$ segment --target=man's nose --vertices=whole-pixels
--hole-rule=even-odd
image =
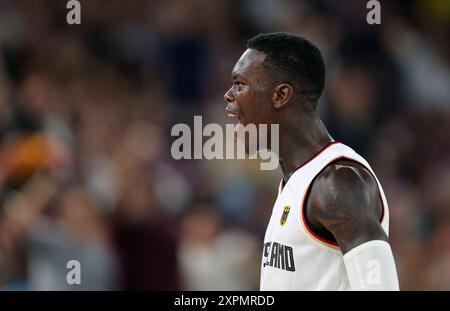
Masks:
[[[232,88],[231,88],[225,93],[224,98],[224,100],[227,102],[233,102],[234,100],[234,96],[232,92]]]

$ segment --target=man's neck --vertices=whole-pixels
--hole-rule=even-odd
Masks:
[[[333,141],[326,128],[318,117],[308,117],[295,124],[294,126],[289,126],[289,124],[285,126],[280,126],[280,150],[279,154],[280,162],[280,166],[282,170],[284,182],[286,182],[294,171],[305,163]]]

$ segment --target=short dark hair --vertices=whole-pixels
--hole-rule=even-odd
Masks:
[[[281,83],[288,83],[293,86],[295,92],[301,95],[305,95],[315,103],[321,96],[324,87],[325,79],[325,66],[323,58],[319,49],[312,43],[303,37],[292,34],[281,32],[271,33],[259,34],[247,41],[247,48],[259,51],[266,55],[264,64],[274,73],[274,82]]]

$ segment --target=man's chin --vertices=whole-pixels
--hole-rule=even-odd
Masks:
[[[242,153],[245,153],[245,156],[255,157],[258,153],[260,148],[259,143],[259,136],[260,134],[258,129],[255,124],[251,123],[245,125],[240,122],[235,126],[234,133],[234,138],[240,146]]]

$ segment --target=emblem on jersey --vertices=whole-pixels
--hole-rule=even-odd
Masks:
[[[280,220],[280,225],[282,226],[286,223],[288,215],[289,215],[290,210],[290,206],[285,206],[284,209],[282,216]]]

